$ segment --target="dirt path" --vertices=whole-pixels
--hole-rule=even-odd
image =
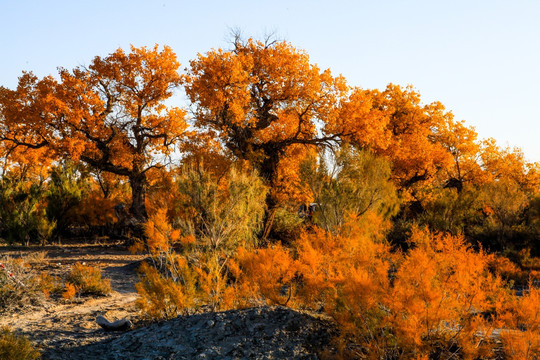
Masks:
[[[79,346],[117,336],[117,334],[103,331],[95,322],[97,316],[102,315],[111,320],[126,318],[134,319],[137,314],[135,303],[137,296],[134,284],[138,281],[136,270],[144,256],[130,254],[125,247],[117,245],[108,246],[87,244],[68,246],[51,246],[43,249],[47,253],[39,265],[40,270],[59,275],[65,274],[76,261],[102,269],[102,277],[110,279],[113,292],[109,296],[91,298],[85,297],[79,299],[72,303],[49,300],[38,307],[0,317],[0,327],[6,325],[26,336],[45,349],[51,347],[57,349],[65,347]],[[31,249],[4,249],[1,255],[19,256],[32,251]]]

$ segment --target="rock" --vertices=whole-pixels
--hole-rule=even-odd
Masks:
[[[127,319],[123,319],[117,320],[113,322],[109,322],[106,318],[100,315],[96,319],[97,324],[101,326],[104,330],[109,331],[125,331],[131,329],[132,325],[131,321]]]

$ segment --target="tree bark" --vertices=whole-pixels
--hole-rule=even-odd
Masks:
[[[147,187],[147,180],[146,176],[143,172],[142,174],[137,174],[129,177],[130,184],[132,193],[132,202],[131,206],[129,210],[130,214],[133,218],[137,224],[142,224],[148,219],[148,215],[146,210],[145,199]]]

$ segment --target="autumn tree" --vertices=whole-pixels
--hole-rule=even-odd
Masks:
[[[50,148],[60,157],[80,160],[99,170],[126,177],[131,187],[132,201],[129,213],[138,224],[147,218],[145,198],[148,183],[147,170],[161,166],[156,156],[169,154],[186,129],[185,112],[179,108],[165,106],[164,101],[170,98],[181,80],[178,70],[179,64],[173,51],[167,46],[160,50],[157,45],[152,48],[131,48],[129,54],[120,49],[104,58],[96,56],[88,67],[77,67],[71,71],[59,69],[60,80],[56,80],[50,76],[40,79],[28,72],[20,76],[17,90],[0,89],[0,100],[2,116],[1,133],[2,140],[30,148]]]
[[[480,152],[480,159],[481,165],[486,174],[488,181],[495,181],[503,179],[510,180],[514,182],[525,192],[532,195],[539,192],[540,186],[540,163],[528,162],[525,157],[521,149],[507,147],[502,149],[493,138],[488,138],[481,143]]]
[[[420,94],[410,86],[404,88],[390,83],[384,91],[376,91],[373,95],[373,104],[381,110],[386,116],[384,132],[384,138],[371,144],[370,148],[376,153],[389,158],[393,164],[393,178],[401,189],[410,194],[414,185],[431,180],[440,168],[448,166],[450,159],[449,153],[435,138],[435,130],[440,127],[451,114],[445,111],[444,106],[438,102],[425,105],[421,103]]]
[[[452,158],[451,164],[444,169],[443,179],[445,188],[454,188],[461,192],[465,183],[481,184],[486,180],[480,165],[480,141],[476,140],[478,135],[473,127],[469,127],[465,125],[464,121],[455,121],[452,115],[448,114],[444,120],[438,124],[434,137],[437,143],[447,150]]]
[[[315,146],[333,143],[350,131],[347,127],[362,126],[366,133],[375,126],[376,120],[370,121],[372,106],[366,93],[360,90],[353,91],[347,86],[343,77],[332,75],[329,70],[321,70],[309,61],[309,55],[284,41],[270,41],[264,42],[250,39],[246,41],[236,41],[232,50],[226,51],[219,49],[200,54],[191,63],[187,78],[186,91],[194,107],[194,125],[201,131],[207,131],[221,140],[227,150],[237,157],[251,162],[272,189],[266,200],[268,210],[264,236],[268,235],[278,201],[276,190],[278,183],[278,168],[287,151],[294,145]],[[349,97],[355,95],[355,105],[347,106]]]

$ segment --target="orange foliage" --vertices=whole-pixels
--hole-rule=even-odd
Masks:
[[[380,346],[381,322],[384,317],[384,312],[380,306],[389,286],[388,275],[391,257],[389,249],[385,244],[374,241],[375,236],[361,226],[357,226],[345,236],[332,234],[316,228],[310,233],[304,233],[301,237],[297,246],[300,283],[298,290],[299,301],[305,306],[314,309],[322,308],[338,322],[343,332],[343,340],[352,335],[357,336],[361,344],[375,353],[383,350],[385,346]]]
[[[240,303],[248,304],[250,300],[257,302],[265,299],[268,305],[287,305],[291,299],[292,295],[295,291],[295,286],[292,282],[296,272],[296,267],[289,250],[278,243],[268,248],[261,249],[250,251],[240,248],[235,258],[228,267],[233,275],[238,281],[236,285],[238,289],[237,297],[248,298]]]
[[[493,181],[498,180],[512,181],[519,184],[520,189],[530,194],[538,193],[540,186],[540,164],[527,162],[522,151],[518,148],[502,148],[497,145],[494,139],[490,139],[484,140],[481,146],[480,153],[482,165],[489,180]]]
[[[140,296],[136,302],[138,307],[149,317],[155,319],[165,319],[174,317],[181,313],[186,313],[195,303],[193,273],[187,266],[186,262],[177,261],[177,265],[178,274],[182,274],[182,282],[174,280],[176,279],[162,276],[158,270],[147,263],[143,262],[139,270],[140,274],[140,282],[135,285],[138,293]]]
[[[477,253],[470,249],[462,237],[455,237],[439,234],[432,234],[416,229],[413,233],[411,240],[415,248],[408,253],[396,272],[393,288],[387,301],[387,305],[392,314],[389,320],[401,349],[412,353],[421,352],[428,355],[436,346],[442,346],[441,351],[450,351],[450,347],[454,344],[458,345],[461,353],[466,358],[473,358],[480,355],[487,354],[491,351],[489,338],[492,328],[481,318],[480,313],[491,311],[495,305],[493,301],[502,294],[502,282],[487,272],[488,257],[481,252]]]
[[[329,70],[321,70],[315,65],[310,63],[308,55],[284,40],[268,43],[249,39],[245,42],[237,41],[232,51],[213,50],[192,61],[186,81],[186,91],[195,108],[195,127],[205,134],[212,134],[219,139],[230,154],[240,159],[249,161],[267,182],[271,189],[266,199],[267,211],[263,238],[267,238],[277,207],[285,192],[302,199],[302,192],[292,193],[298,183],[296,175],[299,163],[310,149],[302,149],[303,146],[319,146],[337,142],[341,137],[352,136],[355,127],[360,127],[363,132],[370,132],[373,128],[378,129],[377,120],[367,93],[359,90],[352,93],[342,76],[333,76]],[[299,155],[293,159],[284,159],[289,155]]]
[[[397,85],[389,84],[384,91],[374,93],[374,105],[383,110],[388,118],[385,130],[386,141],[376,142],[372,145],[375,152],[390,158],[394,166],[393,175],[398,184],[406,189],[420,181],[431,180],[438,168],[448,166],[450,159],[450,155],[446,149],[434,139],[434,131],[451,116],[440,103],[436,102],[428,105],[420,105],[420,95],[411,87],[403,88]]]
[[[510,297],[504,302],[500,302],[498,310],[500,323],[503,328],[500,334],[504,347],[504,351],[509,360],[519,360],[537,359],[540,355],[540,288],[534,286],[530,283],[529,290],[521,297]]]
[[[444,147],[452,155],[453,164],[445,169],[446,180],[450,179],[454,179],[460,182],[460,184],[466,183],[481,184],[486,181],[486,175],[482,170],[479,162],[480,158],[480,144],[477,140],[477,134],[473,127],[467,127],[463,121],[454,121],[452,115],[448,114],[438,125],[435,134],[436,141]]]
[[[167,213],[166,209],[160,209],[153,215],[149,219],[145,224],[144,228],[146,237],[146,244],[153,255],[158,256],[163,256],[171,253],[173,245],[179,241],[180,237],[180,231],[173,229],[167,218]]]
[[[67,300],[73,300],[78,292],[78,288],[73,284],[69,283],[65,283],[65,290],[62,294],[62,297]]]

